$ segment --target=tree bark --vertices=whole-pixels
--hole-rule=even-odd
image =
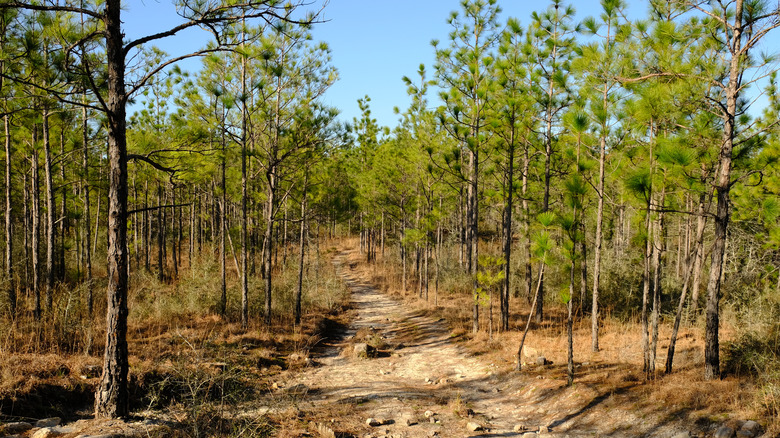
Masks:
[[[225,317],[227,313],[226,273],[226,239],[227,227],[226,218],[227,214],[226,183],[226,141],[223,133],[221,141],[222,154],[221,165],[221,197],[218,202],[219,206],[218,210],[219,246],[221,291],[219,309],[220,314]],[[248,323],[248,319],[243,318],[243,307],[242,310],[242,327]]]
[[[642,283],[643,287],[642,300],[642,311],[641,315],[642,335],[641,343],[643,354],[643,371],[647,373],[649,369],[649,336],[648,331],[649,327],[648,314],[648,303],[651,285],[651,277],[650,273],[651,267],[652,247],[652,227],[651,212],[650,208],[651,204],[651,195],[647,193],[648,198],[646,202],[646,212],[645,225],[647,233],[646,238],[643,262],[643,268]]]
[[[661,302],[662,276],[662,264],[665,251],[665,214],[663,210],[665,203],[665,198],[666,190],[664,181],[659,197],[658,209],[661,210],[658,214],[655,229],[656,234],[653,245],[653,255],[652,259],[653,269],[653,279],[652,283],[653,291],[652,324],[652,335],[649,355],[648,368],[648,377],[655,378],[656,361],[659,324]]]
[[[171,205],[173,205],[170,219],[169,221],[172,227],[172,243],[171,247],[172,251],[173,277],[174,279],[178,277],[178,254],[179,250],[178,245],[179,241],[178,237],[179,229],[177,225],[176,214],[177,208],[175,207],[176,203],[176,186],[172,184],[171,187]]]
[[[530,163],[529,150],[529,144],[525,143],[524,154],[522,180],[522,187],[523,233],[525,236],[524,244],[526,257],[525,262],[526,298],[529,304],[533,299],[532,294],[533,280],[532,273],[531,240],[531,234],[530,229],[531,225],[530,210],[527,194],[528,184],[528,175]]]
[[[158,225],[157,223],[158,263],[158,282],[163,283],[166,277],[165,274],[165,231],[164,208],[160,207],[157,212],[157,217]],[[164,199],[162,183],[158,183],[158,194],[157,201],[159,207],[165,204]]]
[[[578,226],[576,222],[577,220],[577,212],[575,207],[573,216],[574,220],[572,234],[572,243],[569,281],[569,299],[567,305],[567,321],[566,325],[567,329],[567,386],[573,385],[574,377],[573,340],[573,316],[574,290],[576,262],[576,235]]]
[[[82,109],[82,142],[83,146],[82,155],[82,181],[84,193],[83,207],[84,233],[84,253],[86,277],[87,301],[87,308],[89,316],[93,315],[94,299],[91,285],[92,281],[92,263],[90,239],[91,222],[90,200],[89,165],[88,128],[87,109],[85,105]],[[82,97],[82,101],[86,103],[86,92]]]
[[[105,24],[106,28],[107,85],[108,127],[109,191],[108,213],[107,314],[106,341],[102,377],[97,389],[95,405],[95,417],[100,418],[126,417],[129,413],[128,380],[128,351],[126,339],[127,327],[127,243],[126,239],[127,225],[127,162],[126,139],[126,101],[124,77],[125,69],[125,55],[123,50],[119,0],[106,0]]]
[[[38,160],[38,150],[32,150],[31,177],[32,208],[31,215],[31,242],[32,268],[32,286],[35,298],[34,311],[35,320],[40,320],[42,309],[41,298],[40,275],[39,239],[40,237],[40,204]],[[37,141],[37,127],[33,127],[33,146]]]
[[[9,306],[8,310],[11,318],[16,318],[16,306],[17,302],[16,291],[16,285],[13,261],[13,205],[11,197],[12,189],[12,182],[11,178],[12,166],[12,147],[11,142],[10,119],[8,112],[8,97],[4,95],[3,104],[4,143],[5,157],[5,234],[6,240],[5,263],[5,273],[7,281],[7,288],[6,292]],[[2,51],[5,45],[8,23],[4,16],[2,19],[2,31],[0,34],[0,51]],[[5,61],[0,61],[0,91],[4,91],[5,87],[5,81],[3,76],[5,73]]]
[[[302,311],[301,307],[303,288],[304,259],[305,255],[306,225],[307,190],[308,182],[308,169],[306,169],[304,177],[303,190],[301,204],[301,219],[300,230],[299,253],[299,260],[298,281],[295,299],[295,325],[299,326],[301,322],[301,315]]]
[[[473,293],[475,297],[473,308],[473,317],[472,332],[476,334],[479,330],[479,303],[477,297],[478,283],[476,278],[476,274],[478,267],[478,198],[478,185],[479,165],[478,144],[471,152],[469,156],[470,162],[471,175],[468,188],[468,240],[469,244],[468,251],[469,258],[468,263],[469,272],[473,277]],[[477,139],[479,134],[478,128],[474,134]]]
[[[500,303],[500,327],[502,331],[509,331],[509,299],[511,283],[511,266],[512,244],[513,231],[512,222],[514,185],[514,157],[515,153],[514,128],[513,125],[511,136],[508,142],[508,159],[505,184],[507,192],[506,196],[504,216],[504,243],[503,247],[504,259],[504,277],[501,290]]]
[[[240,274],[241,282],[242,308],[242,326],[245,330],[248,326],[249,308],[248,267],[248,195],[247,160],[247,122],[248,114],[247,110],[246,81],[246,57],[242,55],[241,62],[241,92],[244,99],[242,103],[241,142],[241,212],[242,216],[241,223],[241,270]]]
[[[68,186],[65,179],[65,165],[61,162],[60,167],[61,199],[59,220],[60,242],[58,254],[57,269],[57,278],[60,282],[64,282],[66,274],[65,249],[65,243],[66,235],[69,230],[69,221],[67,212]],[[60,156],[65,157],[65,141],[64,137],[65,127],[63,124],[60,131]]]
[[[9,306],[9,313],[13,319],[16,317],[16,305],[17,301],[16,292],[16,287],[14,275],[13,252],[13,203],[11,198],[12,188],[11,172],[12,170],[12,155],[10,125],[9,114],[3,116],[5,140],[4,145],[6,162],[5,163],[5,232],[6,240],[5,263],[5,273],[8,281],[7,290],[7,294]]]
[[[269,184],[267,194],[265,242],[264,263],[264,268],[266,273],[265,284],[264,322],[266,326],[270,326],[272,321],[272,280],[273,240],[274,210],[276,203],[276,181],[275,168],[273,167],[268,171],[267,178]]]
[[[594,258],[592,300],[591,319],[591,338],[592,336],[591,348],[593,352],[599,352],[599,295],[602,243],[603,239],[603,217],[604,203],[605,169],[606,137],[602,136],[600,141],[599,164],[599,177],[597,189],[598,204],[596,222],[596,232],[594,240]]]
[[[730,214],[729,209],[729,202],[731,183],[732,153],[736,131],[737,102],[740,94],[742,73],[744,72],[743,59],[747,54],[742,52],[743,10],[743,0],[736,0],[732,37],[729,46],[730,55],[728,83],[725,89],[726,104],[723,119],[724,124],[721,149],[720,148],[718,169],[713,185],[717,194],[717,206],[714,220],[715,226],[714,241],[712,249],[710,273],[707,289],[707,299],[705,337],[705,379],[720,378],[719,349],[719,310],[720,290],[723,272],[724,256]]]

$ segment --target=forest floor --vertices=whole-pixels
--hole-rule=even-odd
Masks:
[[[131,402],[136,410],[128,421],[92,421],[91,403],[101,364],[99,354],[29,353],[0,356],[0,435],[36,437],[37,427],[16,435],[4,423],[60,416],[66,424],[55,430],[64,438],[103,436],[188,437],[193,436],[367,437],[384,438],[503,436],[711,437],[727,426],[734,436],[746,420],[757,420],[769,432],[764,436],[778,436],[778,421],[761,415],[756,388],[749,380],[731,376],[708,382],[701,377],[702,351],[700,328],[691,323],[681,330],[674,373],[646,381],[641,370],[640,329],[636,323],[605,318],[600,352],[590,352],[590,321],[579,317],[575,323],[575,384],[567,387],[565,321],[559,308],[548,306],[543,324],[533,324],[524,351],[528,352],[522,372],[513,371],[521,330],[529,311],[522,298],[512,301],[512,331],[469,334],[472,297],[445,285],[432,301],[420,299],[418,293],[402,292],[392,262],[380,260],[368,265],[352,241],[336,243],[326,252],[337,268],[329,273],[341,294],[323,310],[307,313],[303,325],[291,332],[280,326],[270,331],[257,327],[245,331],[235,322],[226,322],[215,316],[182,315],[174,320],[138,318],[131,333]],[[134,295],[151,294],[157,304],[176,294],[149,283]],[[658,350],[663,353],[670,334],[662,324]],[[337,277],[349,288],[349,304],[343,301],[347,295]],[[542,354],[546,359],[544,366],[536,363]],[[659,368],[666,356],[659,355]]]
[[[631,372],[631,367],[618,364],[579,364],[580,369],[591,366],[590,379],[580,376],[574,386],[566,386],[565,365],[526,365],[522,373],[512,371],[513,365],[476,351],[460,336],[454,336],[444,321],[382,293],[370,280],[370,273],[356,250],[344,250],[335,259],[352,293],[352,316],[348,331],[324,347],[315,358],[317,366],[283,375],[274,394],[277,403],[285,399],[297,408],[296,418],[278,425],[279,436],[304,436],[310,433],[325,436],[392,437],[541,436],[656,436],[665,437],[710,436],[732,416],[727,413],[719,417],[691,416],[695,408],[666,405]],[[352,350],[361,342],[377,347],[375,354],[361,357]]]

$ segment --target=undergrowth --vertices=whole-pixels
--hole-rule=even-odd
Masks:
[[[132,409],[159,412],[177,425],[159,436],[188,437],[253,437],[272,436],[274,422],[256,405],[258,396],[267,391],[275,375],[287,368],[305,366],[309,351],[317,346],[331,325],[327,323],[346,303],[348,291],[335,272],[331,249],[319,254],[314,251],[308,254],[303,286],[303,317],[300,326],[294,326],[292,312],[297,281],[297,257],[290,256],[283,266],[281,258],[274,272],[273,320],[271,328],[261,324],[264,284],[257,271],[249,277],[250,323],[248,330],[241,329],[239,276],[228,260],[227,285],[228,304],[224,317],[216,312],[221,291],[219,263],[208,250],[192,259],[191,266],[179,268],[179,277],[159,282],[157,272],[141,270],[131,272],[129,293],[128,346],[130,357],[130,393]],[[4,314],[0,323],[0,419],[29,419],[58,416],[67,421],[91,417],[94,390],[100,378],[105,330],[105,278],[97,278],[90,284],[61,284],[56,291],[52,308],[37,322],[29,312],[32,303],[30,294],[21,294],[19,305],[22,312],[13,319]],[[90,289],[93,293],[95,306],[91,316],[87,310],[87,293]]]

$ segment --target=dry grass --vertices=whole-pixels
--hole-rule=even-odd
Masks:
[[[260,324],[262,284],[258,278],[250,284],[250,327],[246,330],[241,329],[238,278],[235,272],[228,272],[228,308],[225,318],[214,313],[219,292],[219,269],[211,256],[193,260],[193,272],[182,268],[178,280],[159,283],[153,273],[133,272],[129,297],[128,345],[130,354],[131,405],[136,409],[161,409],[184,429],[169,431],[171,436],[268,436],[273,426],[263,414],[251,419],[230,414],[231,408],[269,390],[275,377],[284,370],[306,366],[308,354],[333,328],[349,294],[331,264],[332,247],[318,259],[312,253],[305,282],[302,324],[294,328],[290,303],[297,279],[297,265],[291,256],[286,267],[280,266],[275,273],[274,317],[272,327]],[[0,417],[4,420],[41,418],[55,415],[70,420],[91,416],[94,391],[100,377],[104,336],[104,285],[98,279],[93,285],[96,307],[92,318],[86,314],[85,287],[61,288],[55,298],[54,312],[46,313],[41,321],[36,322],[29,315],[0,322]],[[23,297],[20,307],[29,308],[29,297]]]

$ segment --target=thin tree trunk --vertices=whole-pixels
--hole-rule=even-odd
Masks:
[[[526,237],[524,242],[526,258],[525,263],[526,297],[529,303],[532,301],[532,292],[533,280],[532,273],[531,250],[530,214],[529,204],[527,195],[528,183],[528,174],[530,162],[529,151],[528,152],[529,145],[525,144],[524,153],[522,180],[522,190],[523,228],[523,233]]]
[[[222,143],[221,181],[221,197],[219,203],[219,217],[218,221],[219,233],[219,246],[221,291],[219,309],[221,316],[225,317],[227,313],[226,271],[226,238],[227,228],[226,219],[227,213],[226,209],[227,205],[226,194],[226,149],[225,140],[223,134]]]
[[[12,154],[10,124],[9,116],[7,113],[3,116],[5,140],[4,145],[6,162],[5,163],[5,228],[6,241],[5,262],[5,272],[8,283],[7,288],[7,294],[9,306],[9,313],[13,319],[16,317],[16,305],[17,301],[16,292],[16,287],[14,275],[13,250],[13,203],[11,198],[12,188],[11,171],[12,173]]]
[[[172,185],[171,190],[171,205],[173,205],[171,215],[170,221],[172,230],[172,243],[171,247],[172,251],[173,275],[174,279],[178,277],[178,245],[177,238],[179,231],[177,226],[176,215],[176,189],[175,185]]]
[[[530,307],[529,314],[518,349],[516,357],[516,371],[521,371],[522,367],[522,353],[526,337],[530,327],[531,322],[534,316],[534,310],[536,307],[536,302],[539,296],[539,292],[538,291],[541,287],[545,267],[544,263],[540,263],[539,274],[537,281],[537,289],[533,295],[533,300]]]
[[[693,276],[694,275],[691,287],[692,294],[689,309],[688,311],[690,315],[695,315],[698,310],[700,285],[704,257],[703,236],[703,232],[696,244],[701,247],[700,248],[695,257]],[[706,217],[703,215],[697,218],[697,235],[699,228],[704,229],[706,225]],[[700,194],[700,202],[703,202],[704,194]]]
[[[95,259],[95,253],[97,248],[100,224],[100,218],[101,204],[102,196],[99,189],[99,184],[98,186],[98,190],[96,190],[97,197],[97,201],[95,215],[94,224],[95,222],[94,228],[91,259]],[[102,179],[102,173],[101,171],[100,179]]]
[[[49,111],[48,107],[44,106],[43,115],[42,133],[43,133],[45,179],[46,189],[46,207],[47,211],[46,218],[46,257],[45,288],[46,310],[52,312],[52,306],[55,271],[54,265],[55,251],[55,205],[53,181],[52,160],[49,126]]]
[[[31,196],[31,184],[26,173],[25,174],[23,180],[23,196],[24,234],[24,240],[23,244],[25,253],[24,260],[24,282],[25,296],[29,295],[28,294],[31,281],[30,262],[31,258],[30,254],[31,248],[31,236],[32,232],[30,208],[31,204],[30,200]]]
[[[31,178],[32,206],[31,216],[32,220],[31,227],[31,244],[33,289],[35,298],[34,315],[36,320],[40,320],[42,307],[41,302],[40,277],[39,243],[40,229],[40,206],[38,162],[38,152],[35,150],[32,151]],[[33,136],[34,139],[33,144],[37,142],[37,129],[33,127],[34,131]]]
[[[597,188],[598,205],[597,209],[596,226],[596,232],[594,240],[594,257],[592,298],[591,321],[591,349],[594,353],[599,351],[599,295],[603,231],[605,171],[606,137],[602,136],[600,141],[599,166],[599,178]],[[605,88],[605,103],[606,101],[606,86]]]
[[[264,317],[264,321],[267,326],[271,326],[272,296],[272,274],[271,274],[273,255],[273,212],[275,201],[274,175],[270,174],[268,177],[271,182],[269,186],[268,193],[266,219],[265,244],[265,256],[264,263],[266,275],[265,282],[265,294]]]
[[[303,279],[306,235],[306,218],[308,175],[308,168],[305,171],[301,204],[301,219],[300,230],[299,253],[299,260],[298,283],[296,291],[295,304],[295,325],[299,326],[301,322],[301,307],[303,288]]]
[[[442,235],[442,229],[441,218],[437,226],[436,249],[436,269],[435,278],[434,301],[434,306],[438,307],[439,282],[440,282],[441,259]],[[440,195],[439,200],[439,211],[443,210],[442,209],[442,198]]]
[[[194,194],[191,196],[192,202],[190,206],[189,231],[188,252],[188,267],[191,271],[193,266],[192,265],[193,258],[194,248],[196,237],[195,217],[196,205],[196,198]]]
[[[642,324],[642,338],[641,342],[643,354],[643,371],[647,373],[649,370],[649,338],[648,303],[651,284],[650,273],[651,267],[652,247],[652,224],[650,207],[651,203],[650,194],[648,194],[646,209],[645,227],[647,231],[644,255],[644,266],[642,278],[643,289],[641,322]]]
[[[664,180],[659,197],[658,207],[660,211],[656,223],[656,237],[654,240],[654,247],[652,260],[653,266],[653,296],[652,319],[652,337],[651,341],[648,374],[649,378],[655,378],[658,336],[661,301],[662,277],[662,263],[665,252],[665,214],[663,211],[665,204],[666,189]]]
[[[579,226],[576,224],[577,216],[576,208],[575,207],[574,215],[574,219],[572,239],[572,254],[570,265],[570,273],[569,278],[570,282],[569,287],[569,299],[567,305],[567,312],[568,310],[567,320],[567,385],[572,386],[574,379],[573,339],[573,314],[574,292],[574,287],[576,263],[575,250],[576,252],[576,229]]]
[[[512,244],[513,231],[512,222],[514,185],[514,158],[515,152],[514,129],[508,144],[508,152],[507,177],[505,182],[507,191],[504,215],[504,246],[503,250],[504,256],[504,277],[501,289],[500,306],[500,329],[503,331],[509,331],[509,300],[511,280],[511,266]]]
[[[164,259],[165,237],[164,208],[159,207],[157,213],[158,222],[157,226],[158,260],[158,281],[161,283],[165,281],[165,261]],[[158,206],[162,206],[164,203],[162,183],[158,183],[158,198],[157,200]]]
[[[248,212],[247,208],[248,204],[247,151],[247,121],[248,115],[246,105],[246,100],[242,101],[242,109],[241,144],[241,188],[242,192],[241,201],[242,216],[241,225],[241,273],[242,307],[242,326],[245,330],[248,327],[249,307],[248,297],[249,293],[248,282]],[[241,60],[241,82],[242,96],[246,96],[246,57],[242,55]]]
[[[64,282],[66,274],[65,249],[65,240],[69,227],[69,223],[67,211],[67,202],[68,186],[65,179],[65,166],[63,162],[60,166],[61,199],[59,220],[60,240],[57,267],[59,281]],[[60,132],[60,156],[65,157],[64,125]]]
[[[471,175],[470,184],[468,188],[468,198],[469,228],[468,233],[470,246],[468,254],[470,255],[469,262],[469,273],[473,275],[472,287],[475,298],[473,306],[473,321],[472,332],[476,334],[479,330],[479,303],[476,298],[478,293],[478,284],[476,274],[478,267],[478,242],[479,238],[478,233],[478,224],[479,220],[478,211],[479,205],[478,196],[479,156],[478,151],[478,145],[470,152],[470,163]],[[474,134],[475,138],[479,137],[478,129]]]
[[[553,125],[552,112],[551,105],[554,92],[554,86],[552,81],[550,81],[547,94],[549,99],[549,102],[546,110],[547,116],[545,131],[545,159],[544,182],[544,186],[542,210],[543,213],[549,211],[549,204],[551,183],[552,171],[552,165],[551,163],[553,150],[552,149]],[[540,287],[537,288],[538,298],[537,296],[536,322],[541,323],[543,318],[544,298],[544,278],[541,277]]]
[[[588,287],[587,280],[588,275],[587,256],[587,245],[586,228],[583,217],[580,225],[582,232],[582,239],[579,240],[580,252],[581,255],[580,260],[580,298],[579,311],[581,315],[584,311],[585,303],[587,299],[587,291]]]
[[[144,183],[144,210],[143,214],[144,232],[144,264],[146,272],[149,272],[151,270],[150,265],[150,255],[151,233],[151,228],[149,220],[149,213],[147,209],[148,207],[148,196],[149,192],[148,187],[148,179]]]
[[[692,274],[696,267],[696,261],[700,252],[703,252],[703,242],[705,213],[704,194],[701,195],[697,215],[697,223],[696,238],[692,253],[687,253],[685,261],[686,268],[683,281],[681,294],[676,313],[672,332],[670,338],[665,367],[665,373],[668,374],[672,373],[673,362],[678,332],[682,317],[683,310],[687,295],[689,281]]]
[[[384,262],[385,248],[385,233],[386,235],[385,226],[385,213],[386,212],[382,211],[381,220],[381,255]]]
[[[16,318],[16,306],[17,302],[16,291],[16,284],[14,276],[13,253],[13,205],[11,197],[12,189],[11,173],[12,171],[12,151],[11,142],[10,119],[8,112],[8,97],[3,98],[3,109],[5,164],[5,233],[6,241],[5,264],[5,271],[7,282],[7,294],[9,309],[9,314],[12,318]],[[0,51],[2,51],[5,45],[8,24],[4,16],[3,18],[2,25],[3,30],[0,36]],[[5,83],[3,76],[5,73],[5,61],[0,61],[0,91],[4,91]]]
[[[133,243],[134,249],[135,267],[136,271],[140,270],[141,265],[140,264],[139,237],[139,233],[140,231],[139,226],[138,213],[134,213],[132,221],[133,223]],[[134,172],[132,180],[132,187],[133,193],[134,205],[138,205],[139,201],[137,186],[136,181],[136,176],[137,172]]]

